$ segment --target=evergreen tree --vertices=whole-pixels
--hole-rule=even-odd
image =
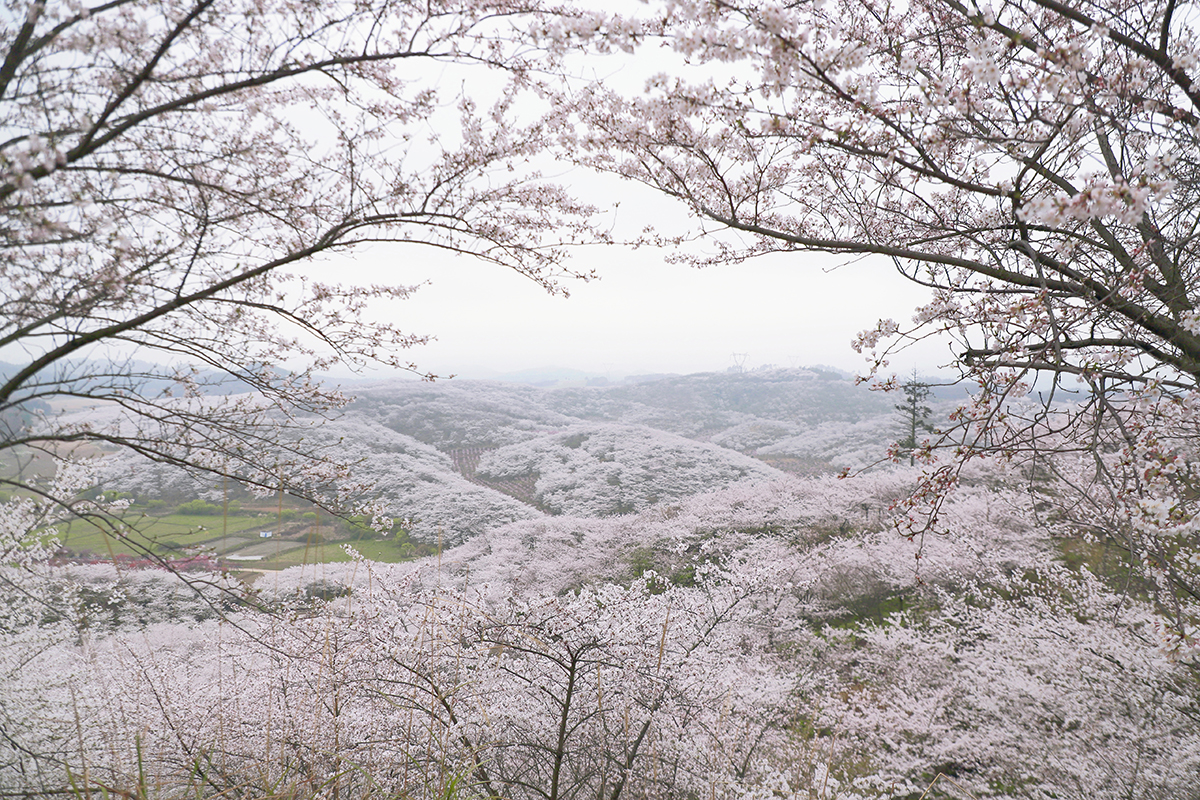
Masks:
[[[915,369],[912,376],[901,388],[904,394],[904,401],[894,406],[901,413],[903,437],[897,442],[897,448],[900,453],[905,453],[909,456],[910,466],[915,464],[915,451],[919,445],[918,434],[923,433],[930,433],[934,430],[929,420],[933,412],[926,402],[932,395],[929,385],[918,380]]]

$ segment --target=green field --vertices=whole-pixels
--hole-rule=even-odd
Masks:
[[[128,537],[140,542],[150,544],[156,553],[165,553],[184,548],[207,546],[222,550],[222,538],[228,539],[246,531],[253,531],[257,540],[257,530],[274,528],[271,520],[256,516],[242,515],[224,518],[211,516],[170,514],[159,517],[142,514],[131,514],[122,519],[132,530]],[[115,538],[91,522],[76,520],[60,528],[59,543],[75,552],[88,551],[99,553],[136,553],[141,550],[123,539]]]
[[[302,564],[342,562],[350,560],[340,541],[323,541],[308,529],[282,536],[261,538],[258,533],[265,530],[278,531],[277,518],[274,514],[243,513],[226,516],[183,514],[152,515],[134,510],[122,520],[131,530],[125,537],[117,537],[88,521],[76,520],[60,528],[58,542],[76,556],[91,553],[99,556],[142,555],[148,550],[158,556],[184,555],[185,551],[204,550],[229,561],[231,566],[257,570],[274,570]],[[397,563],[414,557],[413,547],[404,541],[371,539],[350,543],[368,559],[390,563]]]
[[[369,560],[387,563],[399,563],[407,560],[411,560],[412,556],[402,549],[402,545],[392,540],[379,541],[329,542],[308,546],[301,545],[256,562],[246,562],[245,566],[257,569],[272,570],[305,564],[346,562],[352,559],[341,545],[348,544]]]

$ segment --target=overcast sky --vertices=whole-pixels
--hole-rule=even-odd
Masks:
[[[316,268],[341,280],[413,284],[428,281],[413,297],[384,311],[407,332],[434,335],[438,340],[409,354],[422,370],[471,377],[559,366],[611,377],[650,373],[684,373],[725,370],[741,359],[747,369],[768,364],[786,367],[826,364],[857,373],[865,370],[865,359],[850,348],[852,337],[887,316],[905,325],[928,291],[901,279],[888,259],[849,259],[810,254],[779,254],[732,266],[697,269],[668,262],[670,252],[599,247],[582,250],[570,266],[581,272],[593,269],[601,276],[597,282],[566,284],[570,298],[550,296],[535,283],[503,268],[425,247],[380,247]],[[678,202],[630,182],[550,163],[541,167],[577,197],[609,211],[602,223],[618,238],[633,238],[650,222],[661,232],[695,231],[697,223]],[[665,51],[648,50],[633,60],[620,55],[587,61],[579,68],[610,88],[637,92],[650,73],[695,70]],[[952,360],[945,342],[913,348],[892,361],[895,372],[932,374]],[[459,85],[487,93],[479,73],[448,65],[430,80],[443,88]],[[457,118],[426,122],[440,136],[450,136]]]
[[[410,352],[422,370],[468,377],[551,367],[571,368],[614,378],[631,374],[721,371],[743,358],[747,369],[768,364],[786,367],[825,364],[856,372],[864,370],[865,359],[850,348],[851,338],[884,316],[905,323],[928,293],[900,277],[886,258],[853,260],[813,254],[776,254],[736,265],[699,269],[667,262],[667,251],[598,246],[578,252],[572,265],[579,270],[595,269],[601,279],[590,283],[567,282],[570,298],[551,296],[533,282],[505,268],[417,246],[378,247],[332,266],[348,279],[403,283],[430,282],[410,298],[385,310],[408,332],[435,335],[438,341]],[[615,227],[648,221],[694,225],[674,202],[629,184],[594,184],[588,175],[570,174],[566,182],[605,203],[621,192]],[[934,373],[951,358],[945,342],[912,349],[892,361],[896,373]]]

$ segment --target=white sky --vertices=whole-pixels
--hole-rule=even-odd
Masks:
[[[569,298],[551,296],[533,282],[502,267],[417,246],[375,249],[334,267],[347,273],[341,277],[403,283],[430,282],[407,300],[382,311],[408,332],[435,335],[437,341],[409,353],[423,370],[468,377],[550,367],[572,368],[613,378],[640,373],[720,371],[734,364],[733,353],[744,354],[747,369],[767,364],[787,367],[826,364],[861,373],[866,360],[850,348],[851,338],[885,316],[905,324],[927,296],[926,290],[902,279],[886,258],[853,261],[816,254],[775,254],[741,264],[700,269],[669,263],[661,250],[596,247],[578,253],[572,265],[578,270],[594,269],[602,277],[597,282],[568,282]],[[630,185],[617,215],[645,221],[647,215],[684,218],[672,201]],[[891,367],[898,373],[933,373],[952,359],[945,343],[927,343],[895,357]]]
[[[744,354],[747,369],[766,364],[788,367],[826,364],[861,373],[866,359],[850,349],[851,338],[888,316],[905,325],[928,291],[901,278],[887,259],[850,260],[811,254],[778,254],[738,265],[697,269],[667,262],[668,253],[600,246],[579,253],[570,266],[581,273],[593,268],[601,277],[598,282],[567,284],[571,298],[552,297],[534,283],[506,269],[426,247],[380,247],[360,254],[350,263],[335,260],[332,271],[342,280],[412,284],[430,281],[411,298],[383,312],[407,332],[434,335],[438,340],[408,354],[424,370],[467,377],[554,367],[575,369],[611,377],[642,373],[720,371],[734,364],[734,354]],[[619,202],[613,222],[614,236],[632,238],[650,221],[663,233],[697,228],[681,204],[636,184],[576,170],[552,177],[569,188],[581,199],[605,209]],[[668,55],[648,51],[637,66],[619,58],[588,63],[588,69],[603,69],[605,85],[636,91],[650,71],[683,69]],[[945,344],[925,343],[902,354],[891,362],[895,372],[933,374],[952,360]],[[462,79],[455,67],[447,67],[433,81],[451,87]],[[448,118],[446,125],[428,124],[444,136],[456,121]],[[472,90],[484,87],[472,70]]]

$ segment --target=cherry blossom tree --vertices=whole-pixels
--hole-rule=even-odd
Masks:
[[[939,771],[976,796],[1030,797],[1169,796],[1190,779],[1200,763],[1200,740],[1195,736],[1196,684],[1192,671],[1149,648],[1158,623],[1150,605],[1120,597],[1086,571],[1074,572],[1045,562],[1019,576],[982,575],[962,593],[935,592],[938,610],[923,621],[913,614],[896,614],[882,623],[831,633],[831,640],[857,644],[855,651],[835,646],[830,652],[843,682],[859,687],[842,698],[828,697],[820,712],[827,723],[845,725],[847,747],[864,747],[874,758],[878,778],[928,784]],[[1022,751],[1029,740],[1040,742],[1037,757]]]
[[[533,499],[551,514],[566,513],[582,516],[596,516],[637,511],[659,501],[679,499],[699,491],[720,488],[740,480],[779,480],[785,475],[753,459],[716,446],[696,442],[644,427],[586,424],[488,452],[479,460],[478,475],[485,479],[534,477]]]
[[[463,585],[427,565],[419,568],[358,564],[364,580],[341,600],[306,601],[302,594],[281,598],[287,616],[248,612],[238,627],[209,620],[191,628],[153,625],[90,641],[76,656],[93,668],[74,682],[77,735],[46,736],[72,726],[72,715],[40,710],[40,726],[17,725],[0,754],[31,741],[51,747],[76,773],[86,763],[94,786],[125,787],[143,777],[164,794],[189,786],[217,792],[288,786],[312,796],[386,796],[444,797],[456,788],[471,795],[543,798],[653,796],[667,798],[721,790],[722,780],[740,765],[743,779],[753,779],[746,762],[780,733],[792,681],[748,624],[758,613],[749,599],[762,589],[769,570],[711,573],[693,587],[657,587],[651,574],[624,586],[596,585],[558,596],[500,585]],[[42,677],[43,702],[72,688]]]
[[[534,65],[549,58],[525,29],[532,19],[554,17],[538,0],[339,3],[122,0],[8,0],[0,17],[0,104],[5,122],[0,149],[0,211],[2,224],[0,353],[16,361],[0,373],[0,445],[9,460],[93,455],[96,447],[126,449],[153,460],[215,474],[256,487],[315,497],[346,471],[327,449],[306,446],[295,412],[326,412],[345,401],[337,392],[316,385],[312,372],[337,362],[417,369],[403,354],[425,338],[370,316],[368,303],[407,298],[412,286],[337,281],[317,261],[375,244],[422,245],[491,260],[558,292],[563,245],[586,235],[587,209],[527,167],[546,137],[536,119],[519,125],[512,112]],[[469,75],[485,102],[464,89],[440,92],[431,75]],[[2,478],[10,488],[49,494],[27,471]],[[56,413],[67,400],[88,409],[72,417]]]
[[[5,735],[0,741],[0,786],[18,791],[61,789],[65,768],[88,785],[160,796],[220,792],[325,797],[445,797],[447,792],[520,797],[874,798],[921,795],[940,772],[957,781],[964,797],[1057,798],[1190,796],[1200,755],[1196,726],[1199,688],[1188,666],[1150,647],[1161,624],[1151,604],[1059,562],[1018,493],[973,481],[948,500],[944,518],[957,535],[935,539],[926,551],[923,585],[914,585],[912,547],[884,528],[832,534],[824,521],[854,511],[858,496],[833,478],[782,485],[739,486],[627,517],[514,523],[488,547],[477,539],[417,565],[348,564],[298,567],[261,582],[261,605],[215,619],[198,603],[182,610],[177,578],[160,571],[153,580],[119,581],[127,604],[144,604],[145,617],[132,608],[68,641],[5,636],[0,665],[6,669],[37,645],[42,670],[18,670],[0,695]],[[692,570],[616,574],[606,546],[639,539]],[[903,489],[902,478],[868,475],[867,489],[887,496]],[[75,574],[78,586],[104,589],[115,573]],[[879,596],[904,597],[885,610]]]
[[[805,3],[680,1],[616,22],[599,17],[580,38],[633,48],[646,39],[665,42],[681,60],[677,69],[649,80],[645,95],[624,96],[598,88],[565,99],[563,141],[578,160],[650,186],[688,205],[704,230],[707,250],[687,257],[699,264],[734,262],[765,253],[811,251],[892,259],[901,277],[929,287],[932,299],[908,323],[885,319],[854,342],[885,386],[888,358],[924,335],[949,337],[964,379],[980,387],[940,440],[962,459],[985,454],[1029,456],[1031,479],[1053,475],[1056,517],[1115,545],[1148,577],[1181,642],[1196,647],[1197,521],[1192,467],[1200,370],[1200,296],[1196,276],[1196,144],[1200,107],[1196,18],[1171,0],[1093,5],[1036,0],[999,3],[932,0],[883,5],[862,0]],[[935,499],[955,482],[955,465],[931,466],[922,491]],[[915,533],[936,524],[936,499],[929,506]],[[651,239],[677,244],[692,236],[664,231]]]

